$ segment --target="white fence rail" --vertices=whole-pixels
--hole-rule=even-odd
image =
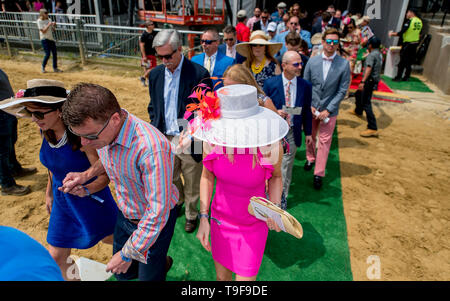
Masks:
[[[89,54],[105,56],[119,57],[140,58],[139,38],[145,29],[138,27],[131,27],[115,26],[96,24],[95,16],[91,15],[76,15],[50,14],[50,19],[55,20],[57,25],[54,34],[58,47],[62,46],[77,49],[83,57]],[[8,12],[4,13],[0,13],[0,39],[7,43],[8,51],[11,44],[23,47],[30,48],[34,51],[41,48],[41,44],[37,25],[38,13],[15,13]],[[187,46],[187,34],[201,35],[202,32],[194,31],[179,30]],[[157,28],[156,31],[161,30]]]

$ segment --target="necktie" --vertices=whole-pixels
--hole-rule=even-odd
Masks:
[[[329,57],[331,58],[325,57],[323,57],[323,60],[331,62],[333,61],[333,58]]]
[[[211,57],[208,57],[207,60],[205,68],[207,69],[211,76],[211,69],[210,71],[211,67]]]
[[[288,84],[287,84],[285,96],[286,96],[286,107],[291,107],[291,91],[290,89],[291,85],[291,81],[288,81]],[[289,126],[291,126],[291,116],[289,113],[285,121],[287,121]]]

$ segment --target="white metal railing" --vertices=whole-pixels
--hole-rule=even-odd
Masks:
[[[70,15],[54,14],[52,20],[57,20],[56,30],[54,36],[58,46],[65,46],[69,48],[75,48],[84,56],[88,53],[105,56],[140,58],[139,38],[145,29],[140,27],[130,27],[95,24],[95,16],[91,15]],[[0,13],[0,38],[6,40],[9,49],[9,43],[20,44],[26,47],[30,46],[34,52],[36,47],[41,48],[39,31],[37,25],[38,13],[15,13],[8,12],[4,13]],[[178,30],[187,43],[186,34],[202,35],[200,31]],[[154,31],[161,31],[157,27]],[[201,49],[198,46],[193,49]]]

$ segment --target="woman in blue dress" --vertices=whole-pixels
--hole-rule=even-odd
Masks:
[[[40,151],[40,160],[43,165],[48,168],[48,183],[45,197],[47,210],[50,215],[47,238],[50,253],[61,269],[63,275],[66,280],[78,280],[71,275],[66,275],[72,261],[67,262],[72,248],[83,249],[91,248],[100,241],[112,244],[112,235],[114,231],[118,209],[108,187],[109,179],[106,174],[102,175],[83,185],[81,189],[73,190],[69,193],[63,193],[57,189],[62,186],[62,181],[68,172],[82,172],[89,168],[91,164],[98,160],[98,156],[95,150],[81,145],[80,138],[70,133],[61,118],[61,108],[67,95],[63,82],[52,80],[29,80],[22,97],[11,99],[9,109],[17,109],[24,106],[20,113],[30,116],[39,127],[43,137],[43,141]]]

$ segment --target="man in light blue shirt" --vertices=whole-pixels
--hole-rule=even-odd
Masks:
[[[166,126],[166,130],[165,134],[168,135],[176,136],[180,134],[179,127],[177,120],[178,107],[177,103],[181,70],[183,63],[184,59],[184,55],[181,55],[181,60],[176,69],[172,73],[166,66],[165,70],[164,93],[165,122]]]

